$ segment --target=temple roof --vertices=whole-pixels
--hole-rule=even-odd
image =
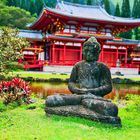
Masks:
[[[112,16],[107,13],[103,7],[99,6],[93,6],[77,4],[67,2],[59,1],[58,2],[55,9],[52,10],[54,11],[61,14],[70,16],[75,17],[90,19],[93,19],[105,21],[118,22],[123,23],[121,22],[128,23],[138,23],[136,22],[140,23],[140,19],[126,18]]]
[[[125,46],[129,45],[127,46],[132,45],[140,47],[138,46],[140,46],[140,42],[139,40],[135,40],[120,38],[119,39],[115,38],[108,38],[104,36],[100,37],[100,36],[98,37],[96,36],[97,39],[105,38],[106,40],[106,44],[111,45],[125,45]],[[19,33],[19,37],[25,38],[30,40],[43,41],[43,34],[39,31],[24,30],[20,30]],[[47,34],[45,35],[46,39],[51,39],[62,41],[69,41],[80,42],[84,42],[85,40],[86,39],[79,38],[75,38],[60,36],[49,34]]]
[[[108,45],[117,45],[115,46],[119,45],[120,47],[120,45],[127,46],[134,46],[135,48],[135,46],[139,47],[140,45],[140,41],[136,40],[128,39],[121,38],[119,39],[115,39],[115,38],[111,40],[107,40],[106,43]]]
[[[44,8],[41,14],[35,23],[31,24],[29,27],[30,29],[35,30],[40,30],[44,31],[48,30],[48,25],[54,26],[54,33],[55,31],[55,25],[57,24],[58,20],[64,24],[81,24],[84,26],[99,26],[111,28],[114,32],[116,34],[122,32],[124,32],[137,27],[140,26],[140,19],[126,18],[112,16],[108,14],[102,6],[93,6],[76,4],[65,2],[58,0],[58,1],[55,8],[44,7]]]
[[[41,32],[39,31],[23,30],[20,30],[19,33],[19,37],[24,38],[31,40],[43,40],[43,37]]]

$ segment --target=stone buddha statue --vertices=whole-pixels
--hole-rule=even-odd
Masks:
[[[57,107],[66,106],[64,107],[70,106],[79,105],[84,107],[85,108],[103,116],[106,116],[117,117],[118,111],[118,107],[109,100],[102,98],[106,95],[112,91],[112,87],[111,76],[109,68],[104,64],[99,62],[97,62],[100,54],[101,50],[100,44],[98,42],[95,37],[90,38],[84,42],[83,47],[83,60],[75,64],[75,65],[72,70],[69,81],[68,86],[69,90],[73,93],[71,95],[67,95],[61,94],[48,96],[46,100],[46,106],[49,107]]]

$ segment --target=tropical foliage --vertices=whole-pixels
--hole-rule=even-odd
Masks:
[[[8,27],[4,27],[1,29],[0,36],[0,75],[5,74],[5,75],[14,68],[18,64],[17,61],[19,59],[23,56],[22,55],[20,52],[23,48],[29,45],[27,41],[25,39],[21,38],[19,38],[18,34],[18,30],[9,28]]]
[[[21,9],[18,7],[11,7],[5,6],[1,4],[0,5],[0,26],[7,26],[15,28],[24,29],[25,29],[27,24],[32,22],[36,19],[32,16],[31,15],[31,14],[23,9]]]
[[[0,82],[0,97],[4,100],[4,104],[8,104],[13,102],[17,102],[21,104],[21,103],[25,102],[23,103],[29,103],[30,101],[29,94],[30,96],[30,90],[31,92],[30,88],[29,83],[28,83],[23,80],[19,78],[16,78],[12,79],[12,81],[4,81]]]

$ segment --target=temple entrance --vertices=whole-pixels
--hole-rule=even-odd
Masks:
[[[77,44],[79,43],[69,43],[69,42],[67,43],[57,42],[51,46],[50,47],[50,61],[49,59],[50,63],[48,64],[53,65],[73,65],[80,60],[82,60],[82,54],[81,43]]]
[[[119,53],[118,58],[120,62],[120,66],[125,64],[125,54],[120,54]]]

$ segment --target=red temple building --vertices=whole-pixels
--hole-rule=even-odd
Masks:
[[[85,40],[91,36],[95,36],[100,43],[102,51],[100,55],[99,61],[103,62],[107,65],[112,69],[118,67],[126,69],[130,69],[131,71],[135,69],[136,71],[140,70],[140,54],[139,41],[120,38],[115,36],[119,33],[124,32],[137,27],[140,26],[140,19],[122,18],[109,15],[104,9],[103,7],[99,6],[91,6],[75,4],[70,3],[61,1],[58,1],[54,9],[47,7],[44,8],[40,16],[35,23],[29,26],[31,31],[20,31],[21,36],[25,37],[30,40],[31,46],[23,50],[24,56],[23,60],[25,68],[43,68],[46,64],[51,66],[55,65],[56,66],[60,65],[63,66],[72,66],[78,61],[82,60],[82,45]]]

